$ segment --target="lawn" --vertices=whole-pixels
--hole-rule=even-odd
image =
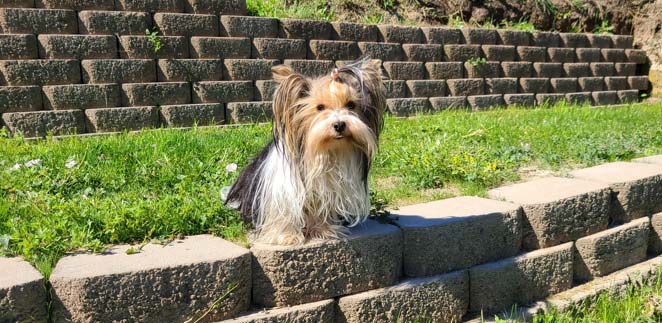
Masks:
[[[0,254],[23,256],[45,273],[65,253],[77,250],[101,251],[107,244],[130,243],[202,233],[210,233],[244,243],[246,229],[235,212],[225,208],[220,198],[220,189],[231,184],[239,172],[233,170],[232,163],[242,169],[269,139],[270,125],[251,125],[238,127],[201,128],[184,131],[167,129],[128,134],[30,141],[4,136],[0,139]],[[474,113],[457,111],[406,119],[387,118],[380,149],[370,179],[375,201],[386,202],[392,207],[460,195],[484,195],[487,189],[511,181],[548,174],[562,175],[569,169],[606,162],[662,153],[662,105],[642,105],[602,109],[560,106],[548,109],[505,109]]]

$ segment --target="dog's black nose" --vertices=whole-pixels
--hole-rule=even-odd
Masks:
[[[334,128],[336,132],[341,133],[345,130],[346,126],[345,122],[343,121],[338,121],[333,123],[333,128]]]

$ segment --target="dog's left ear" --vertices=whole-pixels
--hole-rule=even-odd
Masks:
[[[276,83],[280,84],[285,80],[291,75],[295,73],[294,72],[289,66],[283,65],[277,65],[272,67],[272,74],[273,78]]]
[[[381,61],[376,59],[369,59],[362,65],[362,69],[365,71],[374,73],[379,74],[381,79]]]

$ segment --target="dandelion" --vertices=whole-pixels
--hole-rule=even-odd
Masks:
[[[65,163],[65,167],[69,169],[77,165],[77,162],[74,160],[70,160]]]
[[[41,163],[41,159],[34,159],[25,163],[25,167],[27,167],[29,168],[33,166],[37,165]]]
[[[21,164],[19,163],[14,164],[11,168],[10,166],[9,171],[14,171],[18,170],[21,166]]]
[[[235,163],[231,163],[227,165],[225,169],[227,173],[231,173],[236,171],[237,169],[237,164]]]

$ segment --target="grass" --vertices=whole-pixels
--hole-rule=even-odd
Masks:
[[[193,129],[189,131],[163,130],[118,135],[25,141],[20,138],[0,138],[0,254],[23,256],[45,272],[65,253],[77,250],[99,251],[109,244],[168,239],[182,235],[211,233],[236,241],[244,241],[246,229],[235,212],[225,208],[220,199],[220,189],[231,184],[238,174],[227,166],[235,162],[241,170],[269,139],[270,125],[251,125],[239,127]],[[460,195],[484,195],[488,188],[534,175],[551,173],[562,174],[568,169],[611,161],[662,153],[662,105],[639,105],[632,107],[593,109],[582,107],[559,107],[533,110],[507,109],[476,113],[450,112],[408,119],[388,118],[370,180],[375,202],[390,203],[391,207]]]

